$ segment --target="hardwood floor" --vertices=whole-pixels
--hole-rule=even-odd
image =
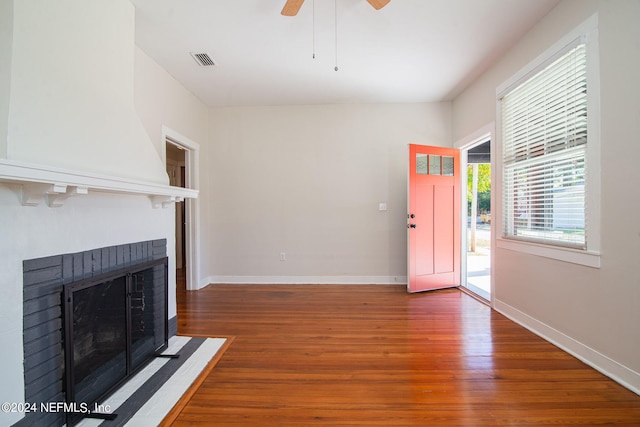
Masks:
[[[616,425],[640,426],[640,397],[457,289],[409,295],[402,286],[313,285],[215,285],[196,292],[178,291],[178,329],[180,334],[236,337],[232,344],[172,425],[257,426],[361,425],[377,426]]]

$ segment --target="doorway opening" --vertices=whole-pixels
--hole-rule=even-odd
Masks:
[[[462,158],[467,161],[465,166],[466,178],[464,182],[466,186],[466,201],[463,205],[466,213],[466,239],[465,237],[466,249],[462,252],[465,258],[462,285],[470,291],[488,301],[491,301],[491,260],[492,222],[491,217],[492,213],[491,190],[491,139],[483,139],[465,149]]]
[[[199,250],[199,236],[198,229],[199,219],[198,198],[188,198],[184,202],[176,203],[176,234],[180,233],[180,237],[176,235],[176,254],[177,258],[176,269],[181,276],[177,277],[177,286],[187,290],[199,290],[199,267],[200,263]],[[172,185],[195,190],[199,188],[199,144],[163,125],[162,129],[163,139],[165,143],[164,150],[166,168]]]
[[[178,289],[186,289],[186,270],[187,262],[186,257],[187,253],[186,248],[187,230],[186,226],[185,201],[175,202],[175,242],[176,264],[176,281]],[[187,158],[185,148],[167,139],[166,142],[166,167],[171,186],[187,188],[186,179],[186,172]]]

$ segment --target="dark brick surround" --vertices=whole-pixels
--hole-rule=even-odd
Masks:
[[[25,403],[62,402],[66,400],[63,392],[64,362],[62,335],[63,324],[61,305],[61,293],[64,285],[73,282],[133,265],[141,262],[160,259],[166,256],[166,239],[157,240],[120,245],[74,253],[23,261],[24,301],[24,361]],[[46,426],[56,426],[63,425],[65,421],[65,414],[30,413],[13,426],[41,425]],[[174,335],[177,323],[175,318],[169,321],[169,336]]]

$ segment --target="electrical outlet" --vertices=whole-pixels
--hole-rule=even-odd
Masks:
[[[286,261],[286,254],[285,252],[281,252],[280,255],[280,261]]]

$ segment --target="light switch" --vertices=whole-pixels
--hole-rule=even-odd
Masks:
[[[387,211],[387,204],[385,203],[379,203],[379,211]]]

